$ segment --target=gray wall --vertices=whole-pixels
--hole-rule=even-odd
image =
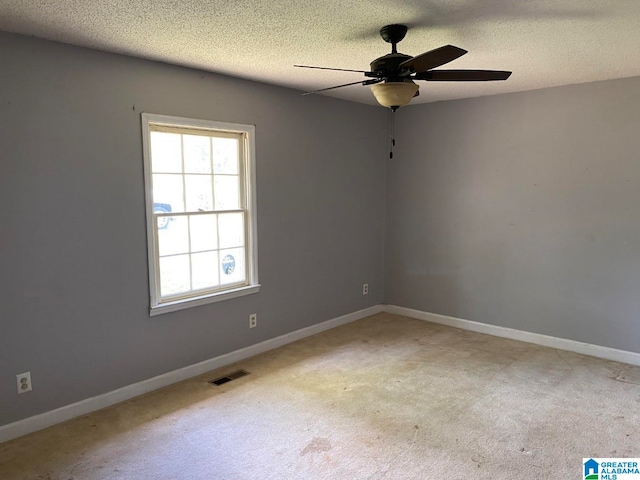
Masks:
[[[383,198],[386,151],[385,135],[386,112],[378,108],[321,97],[301,97],[298,92],[177,67],[0,33],[0,276],[0,425],[84,399],[382,302],[383,285]],[[262,288],[259,294],[150,318],[148,314],[148,287],[140,112],[200,118],[256,125],[259,265]],[[31,370],[34,392],[17,396],[15,374]],[[248,330],[248,314],[258,312],[259,328]],[[370,283],[370,295],[362,297],[362,283]]]
[[[387,111],[324,97],[302,97],[294,91],[177,67],[0,33],[0,346],[0,425],[78,401],[381,302],[639,352],[640,225],[637,209],[640,202],[640,78],[402,108],[397,115],[397,149],[385,176]],[[149,318],[140,112],[256,124],[259,258],[260,294]],[[35,391],[17,396],[15,374],[31,370]],[[257,311],[260,327],[249,331],[247,316]],[[369,297],[360,295],[363,282],[371,284]]]
[[[640,352],[640,160],[640,78],[626,79],[497,96],[407,107],[398,112],[396,157],[387,167],[385,303],[632,351]]]

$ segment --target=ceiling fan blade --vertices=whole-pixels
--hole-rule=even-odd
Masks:
[[[420,73],[432,69],[450,62],[458,58],[467,53],[466,50],[450,45],[446,45],[411,58],[403,62],[398,67],[402,69],[407,68],[412,72],[416,72]]]
[[[337,71],[357,72],[360,73],[369,73],[368,71],[360,70],[345,69],[326,67],[311,66],[301,65],[294,65],[294,67],[303,68],[328,70]]]
[[[512,72],[508,71],[480,70],[434,70],[416,74],[413,78],[417,80],[436,81],[491,81],[504,80],[508,79]]]
[[[370,79],[372,80],[367,80],[354,82],[340,85],[321,89],[316,90],[302,93],[303,96],[306,95],[317,93],[325,91],[344,87],[359,84],[366,85],[370,85],[376,83],[382,82],[382,79]]]

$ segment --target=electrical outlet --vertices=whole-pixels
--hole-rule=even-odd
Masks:
[[[257,314],[254,313],[249,316],[249,328],[255,328],[257,325]]]
[[[368,283],[364,283],[362,287],[362,295],[368,295],[369,291],[369,287]]]
[[[21,374],[16,375],[17,382],[17,386],[18,394],[21,394],[32,390],[31,376],[29,371]]]

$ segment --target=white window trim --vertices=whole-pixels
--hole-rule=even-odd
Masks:
[[[255,126],[146,113],[142,113],[141,117],[142,121],[145,193],[147,226],[147,238],[150,302],[150,316],[158,315],[247,295],[259,292],[260,286],[258,279],[257,219],[256,183]],[[152,175],[150,152],[150,124],[172,127],[180,127],[209,129],[246,134],[245,138],[246,162],[244,162],[245,173],[244,177],[246,197],[247,221],[247,266],[248,284],[240,287],[172,301],[160,302],[157,283],[159,279],[156,262],[157,240],[155,236],[153,208]]]

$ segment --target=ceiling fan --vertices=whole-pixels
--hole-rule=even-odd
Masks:
[[[299,65],[294,67],[363,73],[367,80],[354,82],[307,92],[302,95],[311,94],[357,84],[369,85],[376,99],[380,104],[393,110],[408,104],[414,97],[419,95],[419,87],[414,80],[455,82],[506,80],[512,73],[508,71],[482,70],[432,70],[435,68],[450,62],[467,53],[464,49],[450,45],[446,45],[413,57],[408,55],[397,52],[397,45],[405,36],[408,29],[405,25],[394,24],[385,26],[379,31],[383,40],[393,45],[391,53],[377,58],[370,63],[370,71]]]

